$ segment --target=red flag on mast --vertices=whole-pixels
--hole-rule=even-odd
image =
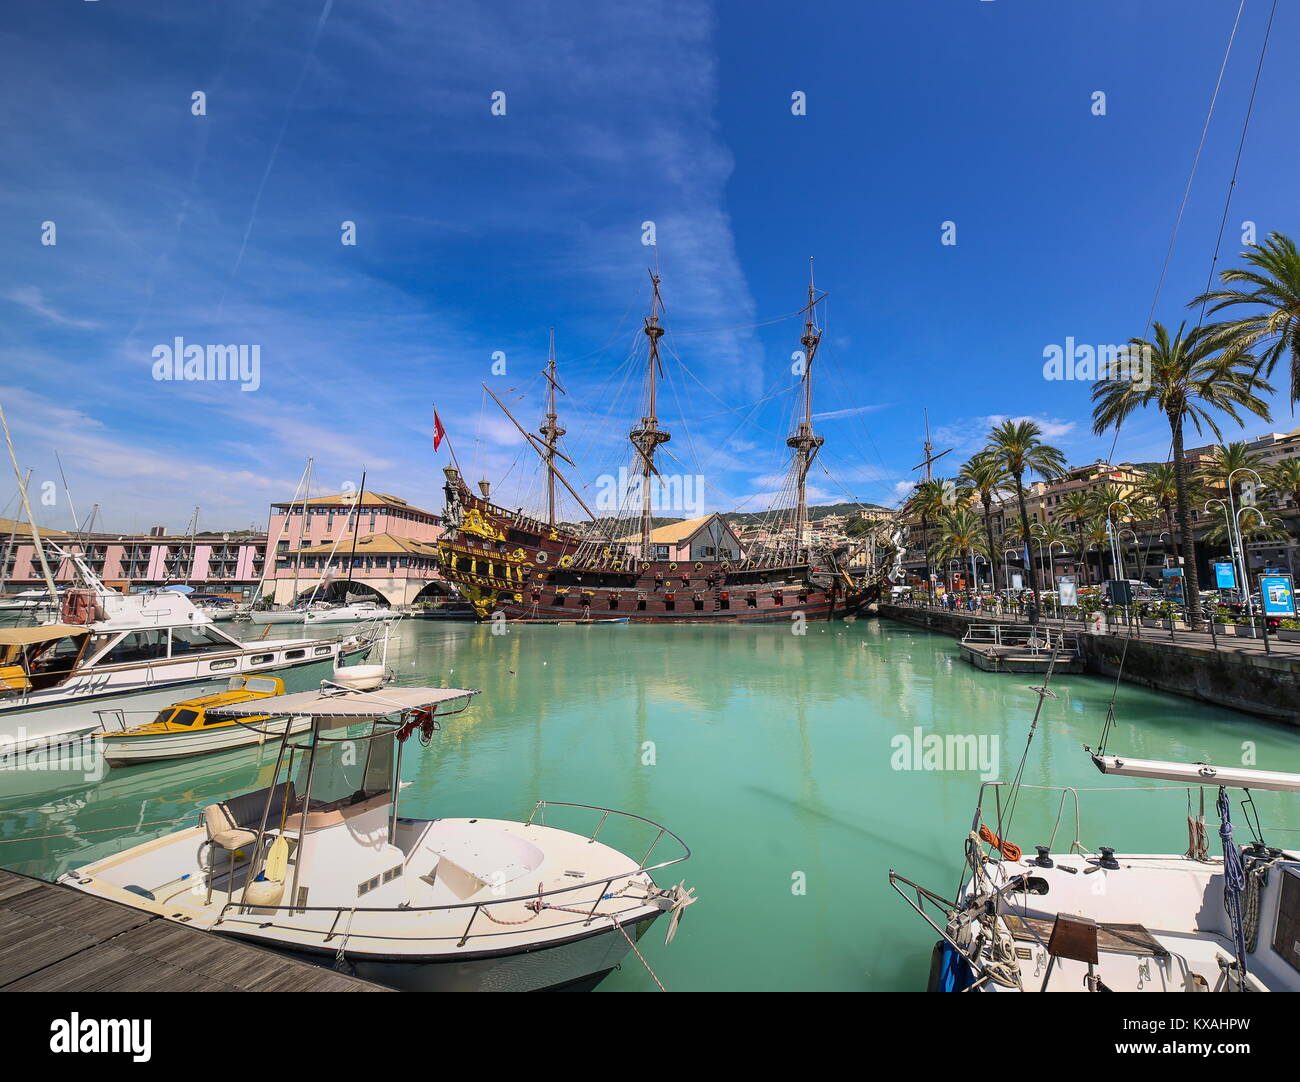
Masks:
[[[437,451],[445,435],[445,430],[439,417],[435,409],[434,414],[434,424],[433,449]]]

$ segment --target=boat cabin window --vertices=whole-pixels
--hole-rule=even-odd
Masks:
[[[166,632],[157,628],[128,632],[98,660],[97,664],[110,665],[136,663],[165,657],[167,652]]]
[[[232,644],[212,628],[197,626],[171,627],[171,657],[233,649]]]
[[[184,727],[191,727],[199,717],[198,712],[192,709],[183,708],[173,710],[169,709],[161,712],[157,720],[162,723],[170,722],[173,726]]]

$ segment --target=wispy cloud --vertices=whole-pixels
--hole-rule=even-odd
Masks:
[[[11,289],[3,294],[4,299],[20,306],[50,322],[66,327],[86,329],[90,329],[100,326],[96,321],[69,316],[57,309],[46,300],[42,290],[33,286],[25,286]]]
[[[814,420],[827,420],[844,418],[879,411],[888,407],[885,403],[858,406],[823,412],[815,412],[813,416]]]

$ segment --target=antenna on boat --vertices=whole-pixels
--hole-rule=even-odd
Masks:
[[[642,560],[651,560],[652,496],[650,479],[659,474],[653,462],[656,447],[672,439],[669,433],[658,428],[657,407],[657,375],[662,372],[658,342],[665,330],[659,325],[659,313],[663,305],[659,289],[660,277],[653,271],[649,271],[652,283],[651,314],[646,318],[643,330],[649,341],[647,378],[648,382],[648,406],[646,416],[642,417],[640,426],[630,431],[629,438],[641,458],[642,491],[641,528]]]
[[[821,338],[821,330],[817,327],[814,319],[816,303],[820,300],[816,295],[813,273],[813,258],[809,258],[809,270],[808,303],[804,309],[806,316],[803,335],[800,340],[804,350],[804,367],[802,375],[803,393],[803,418],[799,424],[796,433],[786,440],[786,445],[795,450],[797,495],[793,542],[796,558],[802,541],[807,518],[806,477],[825,439],[813,433],[811,402],[811,374],[813,361]]]
[[[555,488],[556,472],[554,463],[558,438],[565,434],[565,430],[558,427],[555,394],[558,389],[562,395],[566,393],[558,383],[556,376],[555,341],[555,329],[551,327],[548,365],[543,374],[548,382],[548,407],[545,424],[538,430],[546,441],[546,450],[543,456],[546,464],[548,477],[548,524],[553,527],[556,523],[556,492]]]

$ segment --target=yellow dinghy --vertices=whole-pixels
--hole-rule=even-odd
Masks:
[[[242,718],[238,721],[228,717],[208,717],[208,710],[284,694],[284,682],[279,677],[232,677],[226,691],[179,702],[163,709],[152,722],[105,734],[102,739],[105,758],[111,766],[191,757],[260,743],[282,737],[286,729],[292,734],[309,728],[310,719],[261,716]]]

